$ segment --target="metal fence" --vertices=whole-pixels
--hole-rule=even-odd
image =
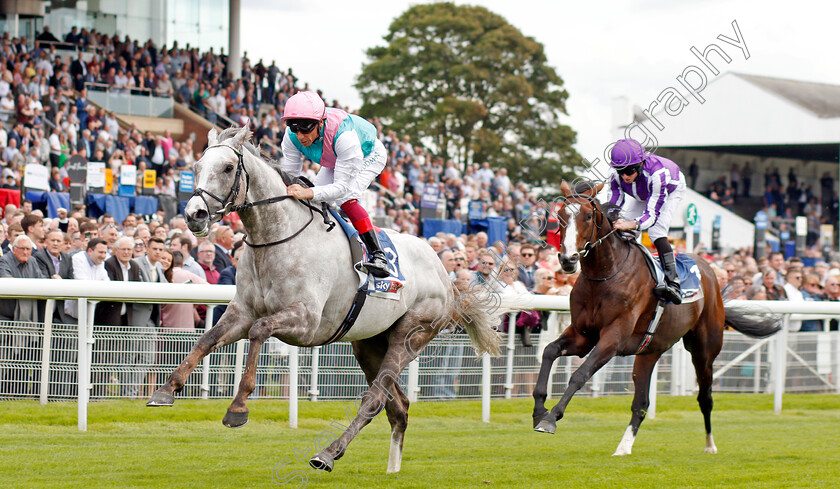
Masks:
[[[88,89],[88,99],[107,110],[120,114],[160,118],[172,118],[174,113],[174,102],[172,96],[160,96],[155,94],[153,90],[144,88],[116,88],[106,84],[86,83],[84,87]]]
[[[92,324],[94,303],[101,300],[157,303],[227,304],[235,294],[235,286],[215,285],[17,279],[0,281],[0,297],[46,299],[46,310],[51,310],[56,299],[78,300],[79,326],[0,322],[0,399],[78,400],[78,430],[86,431],[89,399],[146,398],[154,387],[161,384],[195,341],[199,333],[152,329],[100,327]],[[725,332],[723,351],[715,364],[715,390],[731,392],[773,392],[775,413],[781,413],[784,392],[840,392],[840,333],[833,331],[809,333],[788,333],[790,320],[840,318],[840,302],[733,301],[733,305],[750,307],[757,313],[782,314],[786,325],[780,332],[764,340],[750,340],[734,332]],[[481,399],[482,419],[489,423],[491,398],[528,397],[536,378],[542,348],[557,336],[569,321],[569,298],[565,296],[538,296],[526,294],[517,297],[501,296],[501,308],[552,311],[547,330],[539,335],[537,346],[525,348],[509,333],[502,357],[476,359],[464,334],[436,338],[399,378],[410,400]],[[271,340],[260,359],[255,397],[289,399],[289,426],[297,427],[298,399],[344,400],[359,397],[366,385],[347,343],[314,348],[291,347]],[[248,342],[242,341],[211,354],[194,371],[181,395],[194,398],[231,397],[240,381]],[[656,389],[652,390],[648,417],[655,416],[657,394],[691,395],[695,388],[693,368],[688,354],[679,342],[662,357],[654,371]],[[632,357],[614,359],[590,380],[579,395],[590,396],[632,393]],[[549,395],[559,396],[581,358],[560,358],[553,367]]]
[[[130,327],[93,326],[90,372],[90,399],[147,398],[180,363],[202,332]],[[52,325],[48,333],[41,323],[1,322],[0,327],[0,399],[76,400],[78,396],[78,325]],[[296,382],[292,382],[291,348],[272,337],[261,353],[253,398],[288,399],[291,386],[297,384],[297,398],[313,400],[346,400],[358,398],[368,386],[347,342],[312,348],[298,348]],[[483,361],[475,356],[467,336],[462,333],[437,337],[399,378],[413,400],[482,399]],[[837,380],[840,364],[840,332],[788,333],[784,392],[840,392]],[[763,340],[750,339],[736,332],[725,332],[723,348],[715,363],[715,392],[766,393],[773,391],[775,337]],[[532,347],[523,347],[517,339],[510,337],[511,354],[490,359],[489,382],[491,398],[529,398],[539,370],[542,346],[556,337],[556,328],[563,328],[568,313],[551,313],[551,330],[543,332]],[[179,398],[232,398],[241,376],[248,345],[245,340],[213,352],[191,375]],[[679,343],[661,358],[657,367],[656,393],[676,395],[693,394],[695,387],[693,367],[687,353]],[[633,393],[632,368],[634,357],[614,358],[590,380],[577,396],[625,395]],[[550,392],[557,396],[564,390],[572,373],[583,360],[576,357],[563,357],[554,364]]]

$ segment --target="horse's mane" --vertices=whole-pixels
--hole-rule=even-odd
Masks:
[[[242,147],[250,152],[253,156],[261,157],[261,153],[259,148],[250,142],[252,135],[250,129],[246,129],[246,135],[245,140],[242,145]],[[231,139],[239,133],[242,128],[235,126],[233,126],[220,132],[217,138],[219,144],[220,143]]]
[[[246,129],[247,135],[242,145],[242,147],[278,173],[280,174],[285,184],[288,185],[296,179],[291,176],[281,168],[280,160],[272,158],[267,152],[263,152],[259,146],[250,142],[252,135],[250,129]],[[219,143],[233,138],[242,128],[234,126],[225,129],[219,133],[218,138]]]
[[[575,181],[573,193],[579,195],[592,195],[592,200],[599,204],[603,213],[606,215],[610,223],[614,223],[620,216],[621,207],[610,203],[602,203],[597,201],[597,196],[593,195],[594,191],[600,183],[595,181],[583,179]]]
[[[621,207],[617,205],[608,202],[600,205],[603,212],[607,217],[610,223],[614,223],[620,216]]]
[[[603,213],[607,218],[611,224],[620,218],[621,207],[610,202],[602,203],[593,194],[593,201],[597,202]],[[600,182],[582,179],[575,182],[573,193],[581,195],[594,193],[593,192]],[[630,241],[635,239],[635,236],[631,233],[619,232],[617,234],[622,241]]]

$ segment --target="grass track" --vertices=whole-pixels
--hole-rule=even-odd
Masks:
[[[702,417],[693,398],[659,396],[657,417],[644,422],[630,457],[611,457],[629,420],[630,396],[573,400],[555,436],[534,433],[530,425],[531,400],[493,401],[491,424],[480,423],[480,402],[415,403],[411,409],[401,474],[385,475],[390,430],[384,414],[379,416],[357,437],[332,473],[313,472],[296,458],[308,459],[318,439],[332,441],[330,422],[344,422],[346,407],[356,412],[352,402],[300,403],[299,429],[288,429],[288,404],[282,401],[250,401],[251,421],[243,428],[231,431],[220,423],[229,401],[177,401],[174,408],[146,408],[141,400],[95,403],[90,406],[87,433],[76,430],[76,404],[64,402],[42,406],[33,401],[0,402],[0,486],[4,488],[252,488],[297,487],[305,480],[308,488],[465,488],[472,487],[523,488],[673,488],[696,487],[757,488],[840,488],[840,395],[786,395],[783,415],[774,415],[771,395],[716,395],[713,425],[719,455],[705,455]],[[275,476],[287,484],[272,482],[272,469],[279,464]]]

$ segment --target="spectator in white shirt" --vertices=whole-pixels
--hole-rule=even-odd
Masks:
[[[104,262],[108,255],[108,248],[106,243],[103,239],[97,238],[93,238],[88,242],[86,252],[72,255],[73,273],[75,279],[80,280],[110,281],[104,266]],[[77,301],[71,300],[65,301],[65,312],[74,318],[78,319]]]
[[[800,289],[803,279],[803,271],[799,268],[790,268],[784,278],[785,282],[783,287],[789,301],[800,302],[804,302],[805,300]],[[797,321],[791,320],[789,323],[789,331],[798,331],[801,329],[802,321],[796,320]]]

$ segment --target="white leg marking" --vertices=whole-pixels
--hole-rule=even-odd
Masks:
[[[630,455],[632,450],[633,445],[635,440],[635,436],[633,434],[632,426],[628,426],[613,456],[617,456]]]
[[[402,449],[401,444],[402,436],[398,436],[394,433],[392,433],[389,454],[387,473],[396,473],[400,471],[401,467]]]
[[[714,454],[718,453],[717,452],[717,448],[714,442],[712,434],[708,434],[706,437],[706,446],[704,450],[705,453]]]

